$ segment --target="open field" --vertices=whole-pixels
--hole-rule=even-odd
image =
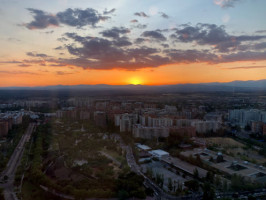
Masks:
[[[266,162],[266,158],[258,154],[259,153],[248,146],[235,140],[231,138],[213,137],[211,138],[205,138],[207,147],[212,148],[213,150],[222,152],[231,156],[240,158],[240,159],[248,161],[254,163],[262,164]]]

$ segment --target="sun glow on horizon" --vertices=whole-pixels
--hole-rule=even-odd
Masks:
[[[133,77],[135,78],[131,78],[129,81],[130,84],[137,85],[143,84],[143,80],[142,82],[139,78]]]

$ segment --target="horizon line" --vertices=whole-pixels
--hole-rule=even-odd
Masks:
[[[257,81],[261,81],[266,80],[266,79],[260,79],[256,80],[236,80],[225,82],[218,82],[220,81],[214,82],[201,82],[193,83],[189,82],[185,83],[181,83],[165,84],[107,84],[103,83],[95,84],[81,84],[65,85],[61,84],[53,85],[45,85],[27,86],[0,86],[0,90],[2,88],[38,88],[47,87],[64,86],[97,86],[101,85],[112,86],[166,86],[183,85],[188,85],[203,84],[220,83],[230,83],[239,81],[240,82]]]

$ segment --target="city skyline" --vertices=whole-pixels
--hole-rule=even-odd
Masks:
[[[122,85],[132,84],[153,85],[161,85],[185,83],[226,82],[237,80],[256,80],[265,79],[266,69],[266,25],[263,21],[266,17],[264,10],[266,2],[262,0],[211,0],[199,2],[194,0],[186,1],[177,1],[169,0],[161,2],[155,1],[144,2],[128,1],[105,1],[101,0],[96,2],[83,0],[75,1],[66,0],[48,1],[35,1],[31,0],[19,1],[13,1],[1,0],[2,7],[0,11],[2,30],[0,34],[1,47],[0,54],[0,87],[13,86],[77,85],[82,84],[99,84]]]

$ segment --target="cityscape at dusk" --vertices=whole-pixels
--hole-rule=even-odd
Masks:
[[[266,0],[260,0],[44,0],[0,0],[0,42],[1,46],[0,51],[0,200],[266,200],[266,194]]]
[[[1,6],[0,10],[1,22],[0,42],[2,47],[0,51],[0,86],[28,86],[61,85],[96,84],[124,85],[131,84],[158,85],[188,83],[227,82],[238,80],[256,80],[265,79],[266,69],[266,35],[265,12],[266,2],[262,0],[209,0],[203,1],[187,0],[145,1],[117,0],[104,1],[66,0],[49,0],[45,1],[37,0],[29,0],[17,1],[1,0]]]

